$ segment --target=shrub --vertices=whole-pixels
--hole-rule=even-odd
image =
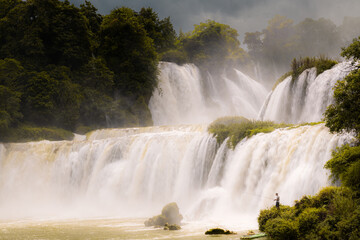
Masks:
[[[360,228],[359,230],[360,222],[360,207],[357,207],[356,210],[351,213],[348,217],[344,218],[339,222],[337,223],[337,227],[339,231],[339,238],[342,239],[347,239],[351,240],[360,239]]]
[[[266,233],[268,234],[271,239],[282,240],[294,240],[298,239],[298,227],[296,222],[292,220],[288,220],[281,218],[277,217],[279,218],[271,219],[266,223],[265,228]]]
[[[301,58],[301,57],[298,59],[294,58],[291,64],[292,79],[294,80],[305,70],[314,67],[316,67],[317,73],[317,75],[321,74],[321,73],[337,64],[337,62],[331,59],[324,56],[321,56],[317,58],[314,57],[310,58],[311,57]]]
[[[334,182],[340,180],[347,186],[351,187],[355,190],[359,189],[360,183],[360,177],[358,172],[360,167],[360,146],[350,147],[349,145],[345,145],[340,148],[337,148],[332,154],[332,158],[325,164],[325,168],[329,169],[331,172],[331,176]]]
[[[294,216],[294,211],[288,206],[280,205],[280,208],[278,209],[275,207],[270,208],[270,209],[261,210],[258,218],[259,228],[260,231],[265,231],[265,226],[267,222],[268,221],[276,218],[281,217],[285,219],[294,219],[295,215]]]
[[[278,128],[283,128],[291,125],[285,124],[277,124],[273,122],[269,121],[262,121],[248,120],[242,117],[231,117],[229,118],[221,118],[215,121],[209,125],[208,129],[209,133],[214,134],[216,138],[218,143],[221,144],[225,139],[229,138],[228,143],[227,141],[229,147],[234,148],[243,138],[250,137],[258,133],[266,133],[271,132]]]
[[[324,209],[310,208],[306,208],[298,217],[299,229],[300,233],[309,233],[313,230],[316,229],[317,224],[319,223],[326,214]]]

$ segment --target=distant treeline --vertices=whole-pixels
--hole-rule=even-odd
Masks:
[[[90,129],[107,127],[143,126],[152,124],[151,115],[147,105],[154,89],[157,85],[158,61],[171,61],[179,63],[195,63],[203,72],[210,71],[215,72],[222,71],[227,67],[246,67],[251,70],[253,61],[267,66],[271,63],[288,66],[292,58],[302,55],[332,54],[353,37],[360,32],[360,18],[346,18],[343,25],[338,27],[329,20],[322,19],[316,20],[308,19],[294,26],[292,20],[279,16],[273,18],[266,29],[261,32],[247,33],[244,42],[247,46],[248,52],[241,48],[237,31],[229,26],[209,20],[196,26],[192,32],[176,34],[169,17],[162,19],[150,8],[143,8],[138,12],[126,7],[113,9],[110,14],[103,16],[98,13],[96,8],[88,1],[77,7],[67,1],[53,0],[0,0],[0,140],[6,139],[6,135],[20,126],[56,127],[81,132]]]

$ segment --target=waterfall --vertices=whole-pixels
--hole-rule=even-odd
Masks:
[[[238,221],[248,213],[251,217],[251,224],[256,227],[256,218],[259,208],[271,206],[274,192],[279,192],[283,204],[290,204],[304,194],[314,194],[322,187],[328,184],[328,174],[322,167],[329,158],[332,150],[350,140],[349,135],[331,135],[323,124],[312,126],[305,126],[286,129],[279,129],[267,134],[259,134],[244,140],[233,150],[228,148],[225,143],[219,146],[213,136],[208,134],[204,125],[161,127],[154,127],[130,129],[111,129],[95,131],[84,139],[78,138],[73,141],[51,142],[47,141],[24,143],[0,144],[0,219],[43,217],[75,218],[94,217],[145,217],[157,214],[166,203],[173,201],[177,202],[186,220],[198,220],[221,219]]]
[[[322,168],[334,149],[352,140],[352,136],[331,134],[324,124],[297,126],[276,130],[270,133],[261,133],[241,141],[234,149],[230,149],[226,143],[218,144],[214,136],[207,132],[207,124],[220,116],[241,115],[248,118],[254,118],[259,115],[261,119],[287,122],[320,121],[325,108],[333,101],[331,90],[337,80],[344,78],[352,69],[351,63],[341,63],[317,76],[315,68],[304,71],[295,82],[289,77],[281,83],[266,98],[266,90],[258,83],[236,69],[231,76],[225,74],[219,77],[211,75],[201,76],[197,67],[190,64],[181,66],[171,63],[160,63],[160,85],[154,92],[149,105],[156,127],[98,130],[83,136],[77,134],[73,141],[48,141],[0,144],[0,220],[35,218],[39,219],[58,218],[56,219],[101,217],[132,218],[153,216],[159,213],[164,205],[176,201],[186,221],[198,221],[240,224],[243,229],[257,228],[256,219],[260,209],[272,206],[275,191],[279,193],[282,204],[290,205],[303,195],[314,194],[321,188],[328,185],[328,171]],[[179,125],[190,123],[199,125]]]
[[[333,88],[338,80],[341,80],[352,71],[353,67],[350,62],[344,62],[338,64],[331,69],[324,72],[317,76],[316,75],[316,68],[307,69],[294,81],[291,76],[287,78],[282,82],[271,92],[269,94],[260,112],[259,117],[262,120],[269,120],[279,122],[295,123],[308,122],[314,122],[321,121],[323,117],[323,114],[328,106],[333,103]]]
[[[199,70],[195,65],[189,64],[182,66],[172,63],[162,62],[160,66],[159,86],[154,92],[149,104],[149,108],[155,125],[188,124],[209,123],[222,116],[239,115],[249,118],[256,118],[267,93],[263,86],[240,71],[235,69],[235,73],[230,76],[224,74],[218,78],[209,74],[205,77],[202,77]]]

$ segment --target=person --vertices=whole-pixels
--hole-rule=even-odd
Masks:
[[[280,198],[278,194],[279,193],[274,194],[276,195],[275,199],[273,200],[276,201],[276,206],[279,210],[280,202]]]

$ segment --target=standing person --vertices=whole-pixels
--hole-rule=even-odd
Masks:
[[[280,198],[278,194],[279,193],[274,194],[276,195],[275,199],[273,200],[276,201],[276,206],[279,210],[280,202]]]

